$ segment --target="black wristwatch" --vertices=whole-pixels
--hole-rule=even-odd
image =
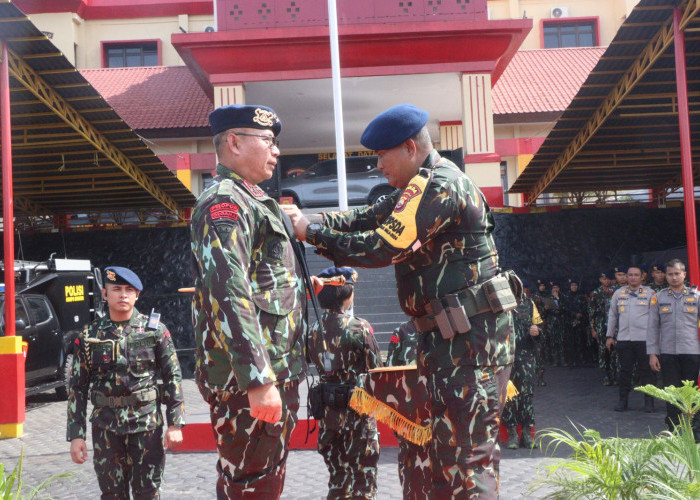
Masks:
[[[311,223],[307,226],[305,235],[306,239],[306,242],[312,245],[316,245],[316,235],[323,227],[323,225],[319,223]]]

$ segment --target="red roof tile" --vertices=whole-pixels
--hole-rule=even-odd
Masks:
[[[155,129],[208,127],[208,115],[213,109],[213,105],[186,66],[168,67],[158,66],[152,67],[114,68],[104,69],[87,69],[79,71],[107,101],[132,129]]]
[[[498,115],[523,113],[558,112],[565,110],[604,52],[606,47],[593,47],[591,48],[575,48],[526,50],[517,52],[496,84],[493,91],[493,112]]]

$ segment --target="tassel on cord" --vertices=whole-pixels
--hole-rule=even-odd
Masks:
[[[362,388],[355,387],[349,402],[349,406],[358,413],[362,415],[373,416],[379,421],[387,425],[396,432],[403,438],[422,447],[431,441],[432,433],[429,425],[422,426],[413,422],[405,417],[389,406],[373,397]]]

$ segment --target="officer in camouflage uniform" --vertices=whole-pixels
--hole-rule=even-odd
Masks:
[[[608,386],[615,385],[617,378],[617,355],[614,349],[608,350],[606,346],[606,338],[609,310],[612,297],[615,290],[611,287],[612,281],[610,277],[613,273],[605,272],[600,272],[599,279],[600,286],[591,292],[589,300],[589,316],[591,323],[591,331],[593,338],[598,341],[599,366],[604,372],[603,385]]]
[[[468,176],[434,150],[426,127],[428,114],[411,105],[398,105],[382,113],[371,122],[362,135],[361,144],[378,153],[378,167],[397,191],[376,205],[346,212],[324,214],[312,217],[312,223],[294,206],[283,207],[293,218],[296,236],[317,247],[319,253],[345,265],[379,267],[395,264],[399,302],[419,333],[418,375],[427,378],[431,407],[432,440],[431,444],[432,494],[435,498],[478,495],[482,498],[496,498],[498,494],[499,427],[514,350],[510,310],[518,305],[510,284],[520,293],[517,277],[500,271],[493,235],[493,217],[482,193]]]
[[[93,461],[103,499],[129,499],[129,484],[135,499],[158,499],[165,461],[164,448],[177,447],[182,441],[184,402],[181,387],[181,372],[174,346],[168,330],[159,320],[160,315],[153,313],[150,318],[133,308],[143,285],[136,274],[124,267],[107,267],[104,271],[103,297],[107,302],[109,314],[92,322],[76,340],[70,380],[67,421],[67,436],[72,460],[80,465],[87,460],[86,431],[86,415],[88,398],[94,404],[91,416],[94,452]],[[167,430],[163,439],[163,420],[160,410],[160,400],[166,407]],[[164,389],[159,399],[157,384],[158,375],[163,380]]]
[[[522,282],[526,297],[513,312],[515,337],[516,344],[515,359],[510,379],[518,391],[518,395],[506,402],[503,412],[503,421],[507,428],[509,439],[507,445],[509,449],[517,449],[519,445],[525,448],[532,449],[538,447],[532,436],[534,429],[534,413],[533,400],[536,368],[535,359],[536,345],[541,339],[539,325],[543,324],[538,309],[530,297],[528,283]],[[518,439],[517,426],[520,425],[522,437]]]
[[[430,487],[431,477],[429,447],[415,444],[395,433],[399,442],[398,465],[399,476],[402,486],[404,500],[423,500],[430,497]],[[412,323],[408,321],[396,328],[391,336],[387,352],[387,366],[403,366],[416,365],[418,336]],[[403,385],[393,394],[397,400],[405,400],[407,404],[424,404],[423,397],[427,398],[427,387],[423,383],[423,379],[418,378],[418,384],[410,387]]]
[[[215,182],[201,194],[193,210],[190,233],[194,272],[193,318],[196,341],[196,379],[201,393],[210,406],[211,420],[219,451],[217,491],[218,498],[279,498],[283,489],[289,440],[296,423],[299,404],[298,385],[306,370],[302,342],[306,326],[304,317],[306,297],[301,271],[293,253],[292,243],[284,228],[279,205],[256,185],[272,176],[279,153],[277,138],[282,125],[272,109],[262,106],[231,105],[215,109],[209,117],[219,162]]]
[[[553,361],[553,366],[569,366],[564,356],[565,345],[570,341],[569,330],[567,322],[568,316],[566,309],[566,305],[561,294],[561,287],[559,282],[551,282],[551,293],[548,301],[545,302],[545,312],[547,320],[547,337],[548,345]]]
[[[657,264],[652,265],[651,270],[652,280],[648,285],[654,292],[658,292],[663,289],[667,287],[667,284],[664,264],[657,263]]]
[[[532,299],[540,314],[543,322],[540,326],[540,341],[537,343],[535,356],[536,358],[536,385],[543,386],[547,385],[544,379],[545,371],[545,359],[548,353],[546,353],[547,333],[547,326],[546,317],[544,317],[545,309],[545,297],[548,297],[547,286],[547,281],[543,279],[537,279],[537,291],[533,294]]]
[[[375,499],[377,486],[377,465],[379,457],[379,441],[376,418],[367,416],[362,416],[347,407],[349,396],[356,383],[358,375],[374,368],[382,366],[381,353],[369,322],[351,315],[357,273],[350,267],[330,267],[318,274],[319,278],[345,277],[345,286],[325,286],[318,295],[319,303],[324,310],[320,319],[310,328],[309,356],[319,371],[321,395],[333,395],[332,402],[328,396],[324,401],[323,417],[319,421],[318,449],[330,473],[328,499]]]
[[[567,362],[572,366],[583,364],[586,360],[586,355],[589,350],[587,329],[588,331],[587,304],[586,295],[580,292],[579,287],[579,283],[573,279],[569,279],[569,291],[564,295],[565,309],[567,316],[567,326],[569,330],[569,341],[565,346],[564,352]]]
[[[627,266],[620,265],[613,267],[613,271],[615,280],[615,285],[611,288],[613,288],[613,292],[622,287],[627,286]]]

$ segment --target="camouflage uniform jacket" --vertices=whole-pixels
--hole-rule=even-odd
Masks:
[[[591,293],[589,303],[589,315],[591,326],[595,329],[598,334],[600,339],[604,339],[607,331],[607,323],[611,299],[615,290],[613,287],[605,288],[601,285],[592,292]]]
[[[540,340],[540,336],[534,336],[530,335],[530,326],[534,324],[539,325],[543,323],[536,305],[532,299],[526,298],[518,306],[513,312],[514,325],[516,348],[516,352],[525,351],[535,351],[537,344]]]
[[[319,253],[342,265],[374,268],[394,264],[399,302],[404,312],[410,316],[424,316],[430,299],[444,296],[490,279],[499,272],[497,252],[493,237],[494,224],[493,217],[482,193],[470,178],[449,161],[432,151],[403,192],[395,191],[390,197],[375,205],[346,212],[323,214],[324,227],[313,235],[310,243],[316,246]],[[487,333],[468,333],[466,340],[473,347],[469,362],[477,365],[501,365],[511,363],[514,346],[509,327]]]
[[[418,342],[418,336],[411,322],[410,321],[403,324],[393,332],[388,345],[386,366],[404,366],[411,365],[416,363],[417,355],[416,351]]]
[[[565,304],[565,309],[568,314],[570,326],[576,326],[579,324],[586,324],[586,321],[588,313],[588,307],[586,295],[580,292],[572,293],[574,292],[569,292],[563,295],[563,299]],[[578,313],[581,317],[577,318]]]
[[[181,386],[181,372],[173,342],[167,328],[160,322],[155,329],[148,326],[149,317],[134,310],[129,322],[115,323],[107,315],[92,322],[76,340],[70,383],[68,402],[67,439],[85,438],[87,402],[90,396],[90,388],[107,396],[127,396],[141,390],[156,388],[158,375],[162,378],[165,387],[159,399],[165,404],[167,425],[184,426],[184,401]],[[141,405],[112,408],[108,406],[94,407],[90,419],[96,426],[120,434],[129,434],[151,430],[163,425],[159,401],[155,400]]]
[[[292,244],[284,228],[279,204],[256,187],[219,163],[214,184],[201,194],[193,210],[191,222],[191,242],[195,279],[195,293],[193,299],[194,326],[196,341],[196,379],[198,384],[212,390],[246,390],[271,383],[293,380],[304,374],[306,367],[301,343],[305,329],[306,294],[299,265],[294,256]]]
[[[652,281],[648,286],[654,292],[658,292],[668,287],[667,283],[665,282],[659,285]]]
[[[309,356],[317,367],[322,382],[346,382],[354,385],[359,374],[367,373],[369,369],[383,366],[380,350],[373,334],[372,328],[366,320],[359,318],[351,317],[336,311],[324,310],[319,321],[310,328]]]

